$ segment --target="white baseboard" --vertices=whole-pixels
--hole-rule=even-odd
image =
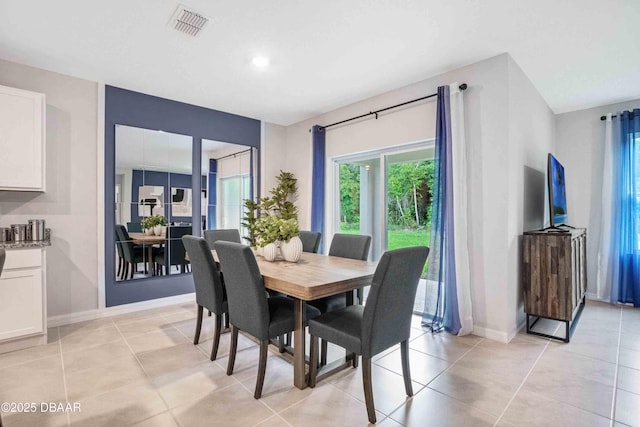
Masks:
[[[604,297],[606,298],[598,298],[596,294],[592,292],[587,292],[585,295],[586,299],[589,300],[602,302],[611,303],[610,298]]]
[[[473,335],[474,335],[497,341],[504,343],[509,343],[516,335],[525,325],[525,321],[524,321],[514,327],[513,327],[511,331],[507,332],[497,330],[478,326],[474,324]]]
[[[195,293],[190,293],[181,295],[122,305],[61,315],[53,316],[48,318],[48,327],[53,327],[80,322],[122,314],[162,307],[182,303],[195,302]]]

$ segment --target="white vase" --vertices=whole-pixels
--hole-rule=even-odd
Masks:
[[[162,235],[162,231],[163,227],[162,225],[158,225],[154,226],[153,232],[155,235],[156,236],[160,236]]]
[[[278,247],[273,243],[269,243],[263,247],[263,257],[268,261],[273,261],[276,259],[278,252]]]
[[[303,245],[301,239],[297,236],[293,236],[289,241],[285,241],[281,242],[280,247],[281,253],[284,259],[289,262],[297,262],[300,258],[302,254],[303,250]]]
[[[148,228],[144,229],[145,236],[146,235],[153,235],[154,233],[154,232],[153,228]]]

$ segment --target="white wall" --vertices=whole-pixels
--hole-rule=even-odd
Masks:
[[[557,158],[565,168],[567,203],[569,222],[572,226],[587,228],[587,274],[588,292],[594,296],[596,292],[596,274],[598,247],[600,242],[601,198],[605,128],[605,123],[599,118],[609,112],[614,113],[619,111],[640,108],[640,100],[608,105],[562,114],[556,116],[557,136]]]
[[[46,158],[47,164],[47,193],[0,192],[0,224],[23,223],[32,218],[44,218],[52,231],[52,246],[47,249],[48,312],[52,316],[98,308],[98,282],[97,255],[99,243],[97,239],[97,117],[98,87],[96,83],[9,62],[0,60],[0,84],[46,94],[47,138]]]
[[[262,122],[263,128],[263,134],[260,153],[261,157],[261,194],[263,198],[268,195],[270,190],[277,185],[276,176],[283,170],[288,170],[286,145],[286,128],[282,126],[265,122]],[[305,182],[299,179],[300,188],[299,193],[305,192]]]
[[[524,223],[531,224],[538,215],[537,207],[525,205],[525,164],[537,169],[545,162],[547,148],[553,145],[553,115],[537,92],[508,55],[503,54],[339,109],[290,126],[286,127],[286,169],[294,173],[301,184],[299,203],[301,228],[308,228],[310,223],[311,177],[311,145],[310,126],[327,124],[435,92],[438,86],[455,82],[469,84],[465,94],[465,120],[469,168],[469,243],[475,327],[477,333],[506,341],[515,332],[521,311],[518,299],[520,284],[518,273],[518,238],[524,229]],[[432,138],[435,134],[435,97],[433,99],[380,115],[378,119],[371,118],[326,130],[327,157],[364,151]],[[517,107],[516,122],[509,124],[510,110]],[[268,160],[282,155],[282,151],[267,151]],[[511,101],[510,90],[515,98]]]
[[[508,331],[511,335],[525,320],[523,308],[521,274],[522,239],[520,234],[524,231],[543,228],[545,215],[545,198],[547,154],[555,151],[555,116],[531,82],[513,59],[509,56],[509,114],[507,122],[509,126],[509,136],[506,149],[508,153],[508,220],[506,225],[508,229],[507,238],[507,308],[505,321],[509,328]]]

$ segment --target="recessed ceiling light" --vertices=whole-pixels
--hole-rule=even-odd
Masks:
[[[267,57],[261,56],[257,56],[252,59],[252,61],[253,65],[259,68],[264,68],[268,66],[269,64],[269,60]]]

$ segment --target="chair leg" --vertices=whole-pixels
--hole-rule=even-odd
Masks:
[[[123,261],[122,258],[118,258],[118,262],[117,273],[116,272],[117,277],[119,277],[122,269],[122,265]]]
[[[130,279],[133,279],[134,275],[134,274],[137,270],[136,264],[134,263],[130,263]]]
[[[194,339],[193,344],[197,346],[201,332],[203,313],[203,307],[199,305],[198,304],[197,311],[197,321]]]
[[[376,419],[374,403],[372,388],[371,373],[371,358],[362,357],[362,364],[363,384],[365,399],[369,422],[373,424],[376,424]]]
[[[227,375],[232,375],[234,367],[237,348],[238,330],[235,326],[231,325],[231,333],[230,346],[228,364],[227,371]]]
[[[230,328],[229,317],[229,312],[225,313],[225,320],[224,318],[225,325],[225,329],[229,329]]]
[[[321,342],[321,351],[320,362],[320,366],[325,366],[327,363],[327,356],[328,344],[326,340],[322,339]]]
[[[123,269],[121,277],[121,280],[125,280],[127,277],[129,273],[129,264],[126,262],[124,262]]]
[[[353,368],[357,368],[359,363],[359,358],[358,354],[354,353],[351,353],[352,357],[352,366]]]
[[[363,288],[358,288],[356,291],[358,303],[356,304],[361,305],[363,304]]]
[[[260,353],[258,374],[256,384],[254,395],[255,400],[261,397],[265,375],[267,362],[268,350],[269,340],[265,340],[260,342]]]
[[[208,314],[208,316],[211,317],[212,315],[212,313],[209,309]]]
[[[408,340],[404,340],[406,341],[401,342],[401,355],[403,376],[405,385],[405,388],[407,396],[411,396],[413,395],[411,379],[410,371],[409,358],[409,353]]]
[[[215,328],[210,359],[212,361],[216,360],[220,339],[221,328],[222,318],[222,314],[215,314]]]
[[[278,346],[280,354],[285,352],[285,335],[282,335],[278,337]]]
[[[317,376],[318,368],[318,344],[319,338],[315,336],[311,335],[310,338],[310,359],[309,364],[310,368],[309,373],[309,386],[313,389],[316,385]]]

